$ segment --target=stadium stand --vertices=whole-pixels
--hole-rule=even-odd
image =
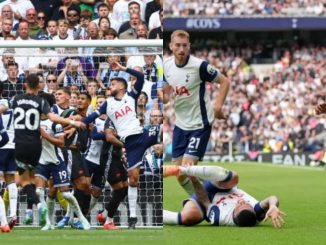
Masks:
[[[134,68],[144,73],[146,79],[144,89],[149,99],[138,112],[144,114],[144,123],[146,127],[150,126],[150,115],[153,108],[161,110],[161,103],[157,95],[157,85],[162,79],[162,49],[159,44],[153,52],[149,47],[136,48],[132,46],[127,46],[123,48],[84,47],[72,48],[65,47],[39,48],[8,48],[5,43],[15,39],[23,42],[27,40],[52,42],[57,44],[77,40],[89,41],[106,40],[121,40],[132,39],[136,42],[148,39],[162,39],[162,5],[162,1],[129,1],[125,0],[109,1],[97,1],[87,4],[81,3],[75,4],[71,1],[47,1],[47,4],[39,1],[18,1],[20,5],[14,1],[8,0],[0,2],[1,20],[1,27],[0,40],[1,44],[0,79],[4,89],[2,99],[10,100],[16,95],[22,94],[25,90],[24,83],[27,76],[33,73],[38,74],[45,93],[49,93],[56,97],[57,89],[66,88],[73,94],[70,103],[71,108],[75,108],[77,103],[77,96],[82,92],[86,92],[92,95],[92,103],[89,109],[90,113],[95,110],[97,96],[107,96],[111,77],[122,76],[127,79],[129,91],[133,88],[133,78],[127,74],[118,73],[112,69],[115,61],[129,68]],[[162,153],[156,154],[149,149],[149,155],[146,160],[146,166],[141,169],[141,185],[137,215],[139,216],[137,226],[162,227],[162,186],[160,168],[162,164],[161,157]],[[104,209],[105,204],[110,198],[111,187],[107,184],[99,201],[89,218],[92,225],[97,225],[96,216],[98,212]],[[124,200],[114,218],[115,224],[122,226],[128,225],[128,218],[129,212],[128,201]],[[17,224],[22,226],[26,211],[26,195],[20,190],[19,197],[17,218]],[[62,218],[62,208],[56,204],[57,222]],[[34,210],[33,225],[38,225],[38,212]],[[88,84],[95,81],[95,90]],[[126,27],[125,31],[120,33],[121,27]],[[4,177],[0,175],[0,187]],[[145,22],[145,7],[148,20]],[[129,16],[135,16],[136,22]],[[148,2],[152,7],[146,8]],[[152,18],[152,24],[148,23]],[[153,165],[153,161],[158,164]]]

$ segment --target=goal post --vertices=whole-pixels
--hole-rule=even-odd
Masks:
[[[162,62],[163,50],[163,40],[88,40],[62,41],[46,40],[6,41],[0,40],[0,82],[6,82],[8,86],[4,88],[4,98],[10,100],[13,96],[24,92],[24,82],[27,75],[33,73],[38,74],[44,85],[44,92],[55,94],[56,90],[62,87],[69,87],[73,93],[77,94],[82,91],[88,91],[88,83],[95,80],[98,84],[94,97],[98,95],[107,95],[106,90],[110,83],[110,79],[114,76],[123,76],[128,81],[128,89],[132,89],[132,78],[129,74],[113,72],[111,60],[117,61],[130,68],[136,68],[144,73],[145,81],[143,91],[148,95],[148,102],[144,111],[144,123],[148,125],[150,112],[154,108],[163,108],[159,100],[157,90],[158,83],[163,80],[163,66]],[[162,159],[158,161],[153,153],[153,161],[161,164],[145,164],[141,171],[140,182],[138,190],[137,212],[138,222],[136,226],[162,228],[163,224],[162,212],[163,208],[163,188],[161,170]],[[110,197],[110,187],[107,182],[103,193],[95,207],[90,214],[91,226],[98,226],[96,219],[98,211],[103,210]],[[114,219],[116,224],[122,227],[128,226],[128,219],[129,211],[127,197],[120,205]],[[18,212],[18,225],[22,226],[26,208],[26,196],[19,187]],[[10,81],[13,75],[9,73],[8,68],[13,63],[17,64],[16,78],[15,85],[11,86]],[[56,222],[61,219],[64,211],[57,201],[55,206]],[[34,217],[33,226],[38,226],[38,213],[35,204],[33,210]],[[75,107],[77,102],[71,96],[71,106]],[[96,103],[92,104],[90,110],[96,110]],[[52,76],[56,78],[46,79]]]

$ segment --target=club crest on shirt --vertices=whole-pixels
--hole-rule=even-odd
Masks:
[[[189,82],[190,74],[188,74],[187,73],[185,82],[188,83]]]

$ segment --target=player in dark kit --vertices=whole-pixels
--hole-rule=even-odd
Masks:
[[[122,148],[124,145],[118,138],[113,123],[108,117],[104,126],[104,141],[101,153],[100,160],[100,166],[106,168],[105,174],[106,179],[109,183],[112,188],[111,197],[109,202],[105,206],[105,210],[97,215],[97,219],[100,223],[104,223],[103,228],[107,230],[116,230],[117,228],[114,223],[113,217],[116,212],[118,208],[120,203],[124,200],[127,195],[128,191],[128,179],[126,167],[123,161]],[[102,183],[102,188],[104,187],[104,183]]]
[[[39,89],[40,91],[39,82],[39,77],[35,74],[30,74],[26,79],[26,94],[19,95],[15,96],[12,103],[12,107],[14,116],[15,146],[15,156],[18,168],[17,167],[20,177],[20,181],[24,191],[27,195],[28,201],[31,205],[39,203],[38,197],[35,192],[35,186],[31,184],[31,180],[34,176],[34,170],[40,159],[42,148],[40,129],[40,123],[41,117],[46,117],[52,121],[61,124],[67,124],[74,125],[74,121],[60,117],[50,111],[50,107],[48,103],[44,98],[38,97]]]
[[[42,114],[46,115],[50,120],[57,123],[74,125],[74,121],[60,117],[50,111],[50,107],[47,101],[43,98],[38,97],[37,95],[39,91],[39,77],[35,74],[30,74],[26,80],[26,94],[19,95],[15,96],[12,105],[14,112],[14,121],[15,139],[16,147],[15,154],[18,165],[19,174],[23,174],[25,170],[30,168],[33,169],[38,163],[41,153],[42,147],[40,131],[40,122]]]

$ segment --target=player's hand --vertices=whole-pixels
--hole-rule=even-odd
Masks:
[[[266,221],[269,219],[271,219],[274,227],[277,228],[281,228],[285,222],[284,223],[284,218],[286,215],[285,213],[281,211],[278,207],[274,205],[275,206],[271,206],[268,210],[263,221],[265,222]]]
[[[46,139],[47,135],[46,131],[41,127],[40,128],[40,133],[42,138]]]
[[[216,119],[223,120],[227,119],[226,118],[223,113],[222,110],[222,108],[220,107],[215,107],[214,110],[214,114]]]
[[[72,128],[74,127],[67,129],[68,130],[65,129],[64,133],[67,138],[68,139],[73,136],[76,131],[76,128]]]
[[[111,69],[114,70],[121,71],[119,70],[123,71],[126,71],[127,68],[121,65],[119,62],[116,61],[112,63],[114,64],[111,65]]]
[[[322,104],[317,105],[316,109],[315,107],[315,110],[316,115],[318,115],[326,113],[326,103]]]
[[[78,121],[74,121],[74,123],[75,124],[71,125],[77,128],[79,128],[85,130],[87,128],[86,124],[82,123],[84,122]]]

